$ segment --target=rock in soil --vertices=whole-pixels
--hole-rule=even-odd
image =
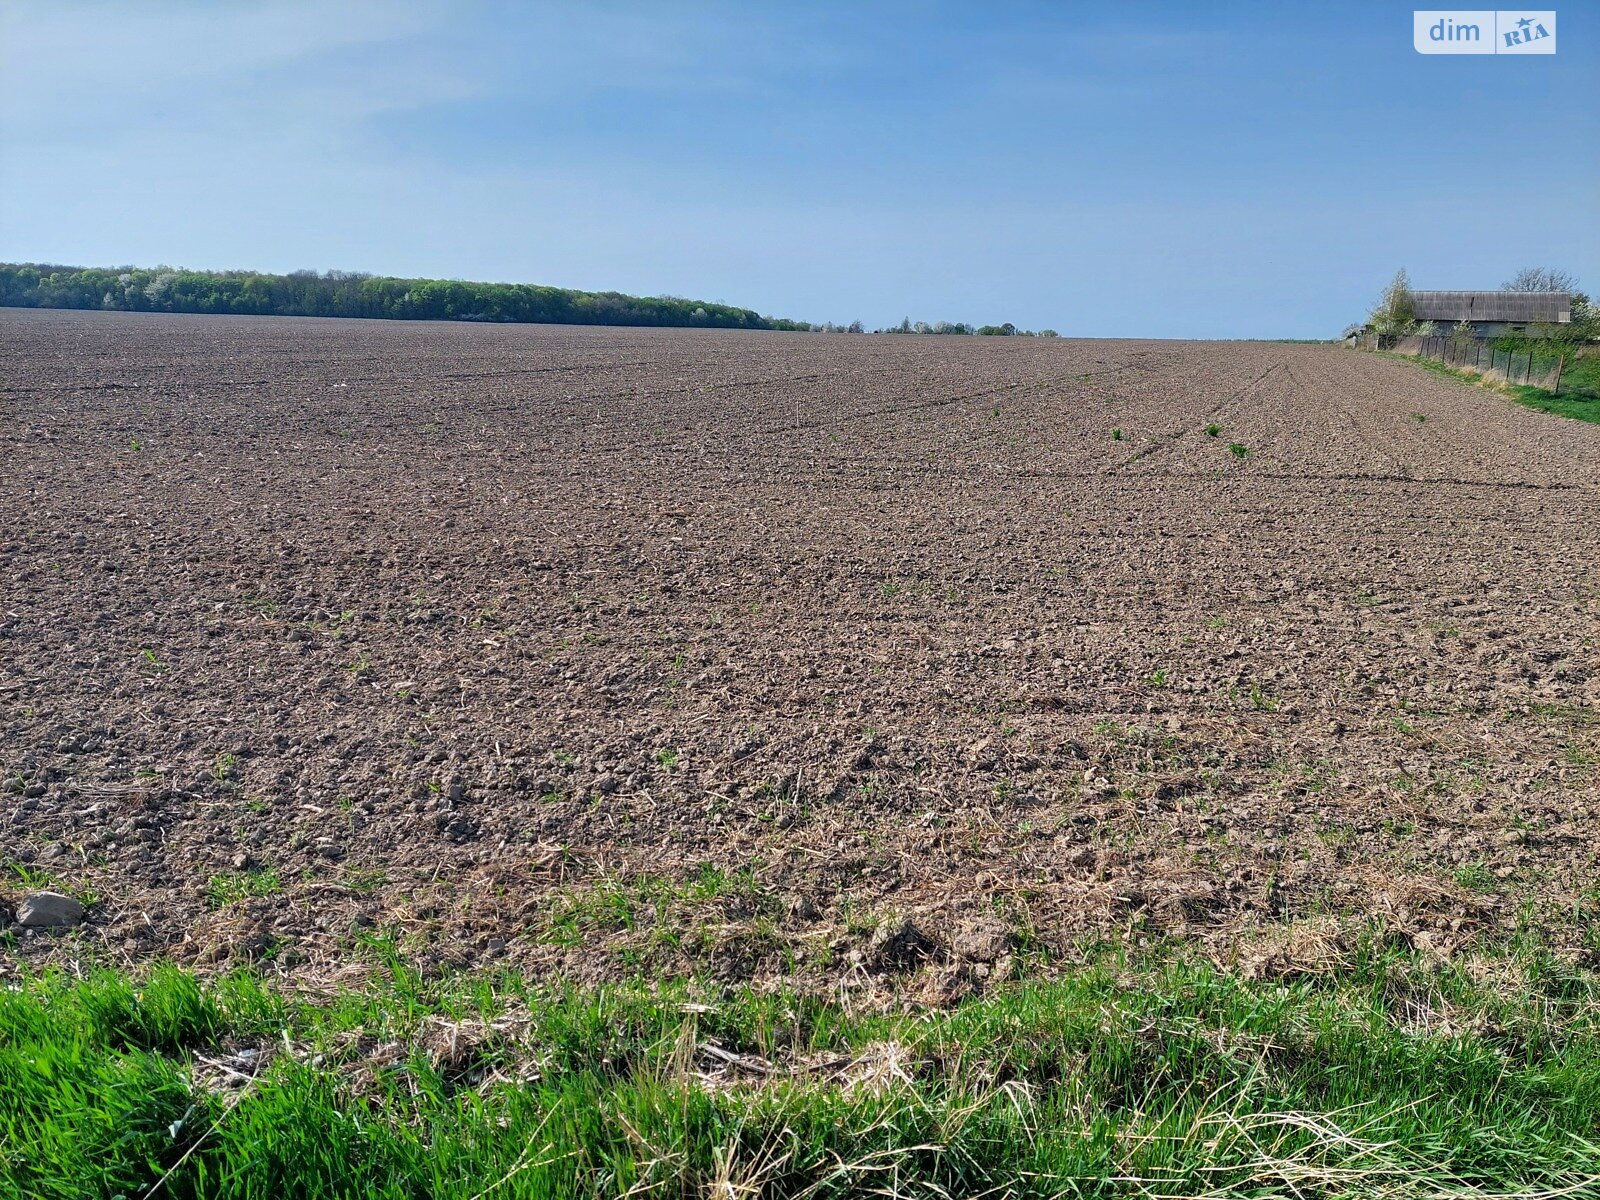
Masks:
[[[83,919],[85,911],[82,903],[70,896],[52,892],[41,892],[27,896],[17,908],[17,923],[26,928],[54,928],[77,926]]]

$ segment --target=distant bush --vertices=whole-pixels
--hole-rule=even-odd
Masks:
[[[912,322],[907,318],[897,325],[878,329],[874,332],[881,334],[1015,336],[1056,338],[1060,336],[1054,329],[1046,329],[1035,332],[1016,328],[1013,324],[973,326],[967,323],[942,321],[931,323],[920,321]]]
[[[1508,333],[1494,340],[1493,350],[1515,354],[1529,354],[1544,358],[1575,358],[1584,348],[1584,338],[1568,324],[1542,323],[1530,326],[1524,333]]]

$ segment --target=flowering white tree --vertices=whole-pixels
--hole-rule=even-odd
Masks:
[[[145,296],[153,304],[159,304],[164,302],[171,285],[176,278],[176,272],[161,272],[144,289]]]
[[[1415,306],[1407,273],[1402,267],[1385,288],[1369,319],[1376,332],[1386,336],[1396,336],[1412,333],[1416,327]]]

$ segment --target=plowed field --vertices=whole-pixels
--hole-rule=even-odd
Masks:
[[[0,311],[0,898],[50,885],[92,896],[88,922],[65,936],[12,932],[5,969],[54,957],[276,963],[290,971],[334,973],[375,937],[440,966],[492,961],[601,978],[641,969],[960,992],[1027,955],[1069,959],[1103,939],[1180,937],[1266,972],[1370,930],[1447,956],[1531,922],[1555,934],[1593,894],[1600,833],[1600,428],[1541,414],[1408,365],[1338,348],[1274,344],[839,336],[22,312]]]

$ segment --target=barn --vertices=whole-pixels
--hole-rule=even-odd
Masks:
[[[1434,322],[1443,333],[1464,321],[1470,324],[1476,337],[1491,338],[1527,332],[1530,326],[1541,324],[1568,324],[1571,318],[1571,294],[1562,292],[1468,291],[1412,291],[1416,320]]]

